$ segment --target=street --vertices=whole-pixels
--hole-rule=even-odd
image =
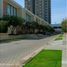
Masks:
[[[31,53],[36,50],[40,48],[41,47],[42,47],[50,42],[54,37],[55,36],[50,36],[52,37],[48,37],[40,40],[24,40],[12,42],[10,43],[0,44],[0,64],[13,64],[20,61],[21,59],[22,58],[23,58]]]

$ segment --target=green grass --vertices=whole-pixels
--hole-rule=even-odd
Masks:
[[[62,55],[62,51],[60,50],[44,50],[40,52],[40,53],[30,60],[28,60],[30,61],[26,63],[24,67],[61,67]]]
[[[63,40],[63,34],[61,34],[54,40]]]

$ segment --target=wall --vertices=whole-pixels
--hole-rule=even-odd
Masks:
[[[3,0],[0,0],[0,17],[4,16],[3,15]]]
[[[22,7],[14,1],[12,0],[8,0],[8,3],[17,9],[17,16],[21,16],[22,12]]]
[[[3,16],[7,15],[6,14],[6,13],[7,7],[6,9],[8,0],[3,0]]]

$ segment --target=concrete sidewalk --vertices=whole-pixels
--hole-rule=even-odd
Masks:
[[[66,43],[67,45],[67,41],[66,37],[67,39],[67,34],[64,34],[64,39],[62,40],[55,41],[53,40],[57,37],[56,36],[52,36],[44,39],[38,40],[23,40],[19,41],[6,44],[1,44],[0,46],[1,50],[0,48],[2,55],[1,53],[0,59],[2,59],[4,64],[1,64],[0,66],[2,67],[19,67],[19,65],[18,63],[17,66],[13,66],[13,64],[10,66],[10,63],[6,63],[10,60],[11,62],[12,60],[11,64],[13,61],[14,60],[19,60],[17,59],[21,60],[21,62],[20,60],[21,64],[22,65],[23,62],[22,62],[24,59],[25,61],[27,57],[27,59],[30,58],[33,54],[33,56],[37,54],[40,50],[45,49],[58,50],[62,50],[63,54],[62,55],[62,67],[66,67],[67,65],[67,57],[66,59],[67,55],[67,51],[66,53],[67,49],[67,47],[65,46],[67,46]],[[21,57],[22,55],[22,59],[20,59]],[[0,62],[2,62],[1,60]],[[4,66],[5,65],[7,66]],[[20,66],[21,67],[23,66],[21,66]]]
[[[52,37],[48,37],[40,40],[24,40],[16,41],[8,43],[6,43],[2,44],[4,43],[0,44],[0,67],[22,67],[23,62],[27,59],[25,58],[28,58],[36,54],[41,50],[44,49],[45,44],[47,47],[47,43],[53,41],[52,39],[56,37],[54,36],[50,36]],[[43,48],[42,49],[42,47],[43,47]],[[26,59],[23,59],[24,58]]]
[[[36,34],[28,34],[16,35],[9,35],[6,33],[0,33],[0,42],[3,41],[3,43],[6,39],[7,41],[10,40],[15,40],[13,39],[17,40],[16,39],[20,40],[18,39],[23,40],[21,39],[25,40],[23,39],[30,40],[36,40],[43,39],[49,37],[48,35]]]
[[[62,67],[67,67],[67,34],[64,34],[64,39],[62,40],[54,41],[49,44],[50,45],[45,46],[45,49],[58,50],[62,50]]]

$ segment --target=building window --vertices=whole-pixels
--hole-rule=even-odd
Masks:
[[[13,12],[14,10],[14,9],[11,5],[11,16],[15,15],[14,14]]]
[[[27,14],[26,13],[26,18],[27,22],[30,21],[31,21],[31,16]]]
[[[17,16],[17,11],[15,7],[14,10],[14,16]]]
[[[11,9],[10,11],[11,7],[10,5],[7,5],[7,15],[11,15]]]
[[[11,5],[9,3],[7,6],[7,15],[12,16],[17,16],[17,9]]]

